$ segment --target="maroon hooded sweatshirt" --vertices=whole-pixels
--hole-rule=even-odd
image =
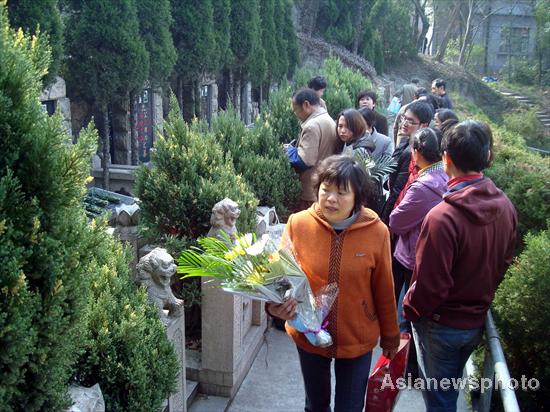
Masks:
[[[411,321],[427,318],[446,326],[462,329],[471,329],[483,326],[487,311],[494,297],[495,292],[513,258],[516,239],[517,216],[513,205],[504,193],[487,177],[476,181],[467,183],[459,190],[446,192],[443,201],[432,209],[424,220],[416,247],[416,262],[410,287],[405,297],[403,307],[406,318]]]

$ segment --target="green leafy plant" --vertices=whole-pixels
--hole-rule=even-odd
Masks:
[[[550,290],[550,231],[548,228],[537,234],[528,234],[525,241],[526,245],[524,250],[507,272],[504,280],[497,291],[493,307],[496,322],[501,336],[508,365],[514,378],[520,380],[522,375],[539,380],[542,389],[550,384],[550,349],[548,345],[546,332],[550,318],[550,304],[548,298]],[[518,398],[523,410],[541,410],[539,406],[547,404],[547,398],[544,390],[536,391],[516,391]]]
[[[229,110],[219,114],[212,124],[212,128],[216,141],[220,143],[228,159],[232,159],[236,171],[243,177],[253,190],[261,205],[267,205],[275,207],[281,216],[286,216],[288,211],[295,203],[299,195],[299,184],[296,174],[292,169],[278,140],[273,134],[273,130],[269,122],[262,118],[258,118],[254,128],[250,129],[245,128],[235,111]]]
[[[107,409],[111,411],[147,411],[158,410],[163,402],[175,388],[175,381],[179,368],[175,352],[166,335],[164,326],[158,316],[157,308],[149,303],[144,289],[136,290],[129,267],[129,256],[121,245],[105,234],[104,224],[97,224],[93,230],[93,243],[90,245],[93,257],[90,263],[91,296],[85,312],[86,330],[83,340],[84,344],[83,352],[79,358],[74,379],[85,387],[99,382],[104,397]]]
[[[376,157],[367,154],[360,150],[356,150],[354,153],[354,157],[365,169],[375,183],[381,185],[384,178],[396,170],[397,166],[397,161],[391,156],[383,154]]]
[[[205,234],[209,230],[212,207],[227,196],[239,204],[241,213],[238,224],[243,230],[252,230],[255,226],[255,212],[257,200],[245,179],[236,173],[231,155],[224,155],[222,148],[213,135],[199,133],[195,127],[187,125],[180,116],[175,99],[173,97],[170,115],[165,125],[165,135],[158,137],[152,157],[153,168],[143,166],[137,171],[136,192],[141,201],[142,223],[159,239],[168,234],[193,239]]]

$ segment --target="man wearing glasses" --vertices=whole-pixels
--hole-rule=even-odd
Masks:
[[[411,148],[409,142],[416,131],[422,128],[428,127],[430,122],[433,117],[433,111],[430,105],[422,101],[414,101],[408,105],[401,119],[399,131],[401,139],[392,156],[397,161],[397,168],[389,177],[389,183],[390,193],[381,214],[381,218],[387,225],[389,216],[399,195],[404,187],[409,177],[409,166],[411,159]]]

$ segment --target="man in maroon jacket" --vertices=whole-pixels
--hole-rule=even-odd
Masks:
[[[512,261],[515,247],[517,218],[513,205],[503,192],[481,173],[488,165],[491,159],[492,135],[489,127],[483,123],[468,120],[458,124],[444,135],[441,145],[442,157],[445,172],[449,175],[448,190],[443,197],[443,201],[429,212],[423,223],[416,247],[416,261],[411,285],[405,297],[403,306],[406,318],[412,322],[418,360],[420,377],[426,379],[423,394],[428,411],[456,411],[458,391],[451,383],[462,376],[464,366],[468,358],[481,339],[487,311],[494,297],[495,291]]]

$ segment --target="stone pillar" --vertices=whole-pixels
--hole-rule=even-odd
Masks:
[[[166,328],[167,337],[172,344],[177,355],[179,367],[176,386],[176,392],[170,395],[168,402],[168,412],[187,412],[186,381],[186,362],[185,339],[185,319],[184,315],[179,317],[169,319]]]
[[[251,94],[252,87],[250,82],[246,82],[242,87],[241,94],[241,113],[242,119],[245,125],[249,125],[252,121],[251,116],[252,118],[252,92]]]
[[[63,124],[70,136],[72,136],[71,109],[70,101],[66,96],[66,83],[61,77],[57,76],[52,84],[43,90],[39,98],[48,114],[52,115],[58,108],[63,118]]]
[[[154,88],[152,92],[152,97],[153,101],[152,105],[153,119],[153,147],[156,140],[158,133],[162,133],[163,127],[163,108],[162,93],[162,89],[158,88]]]
[[[263,342],[263,336],[266,326],[266,317],[263,313],[263,302],[254,302],[250,299],[223,291],[219,286],[219,280],[202,279],[202,299],[201,306],[202,328],[202,339],[201,368],[199,372],[199,379],[202,392],[216,396],[233,397],[242,382]],[[226,198],[213,206],[211,221],[213,225],[207,236],[220,236],[222,231],[235,242],[236,226],[236,221],[240,213],[238,205],[230,199]]]
[[[217,116],[218,110],[219,109],[218,104],[218,86],[215,82],[210,85],[211,89],[211,114],[212,118],[216,116]]]
[[[199,377],[202,392],[216,396],[233,397],[245,377],[255,358],[263,342],[262,338],[267,324],[262,302],[258,302],[239,296],[228,293],[219,288],[219,282],[203,278],[202,285],[202,300],[201,304],[202,326],[202,343],[201,366]]]
[[[116,225],[114,233],[120,240],[130,245],[132,252],[132,260],[130,264],[131,269],[135,276],[136,266],[138,262],[139,244],[138,224],[139,220],[139,211],[140,209],[138,205],[134,203],[133,205],[127,205],[123,204],[115,209],[115,219]]]
[[[112,140],[113,144],[111,150],[111,156],[112,164],[131,165],[131,139],[129,115],[129,103],[126,99],[122,101],[114,102],[111,107]]]
[[[185,320],[182,300],[176,298],[173,294],[170,287],[170,280],[176,272],[176,266],[172,257],[163,248],[156,248],[141,258],[137,266],[137,282],[146,288],[149,301],[157,307],[159,315],[165,326],[167,336],[174,348],[178,359],[179,369],[177,377],[176,391],[168,397],[168,412],[187,412],[186,378],[185,333]]]

